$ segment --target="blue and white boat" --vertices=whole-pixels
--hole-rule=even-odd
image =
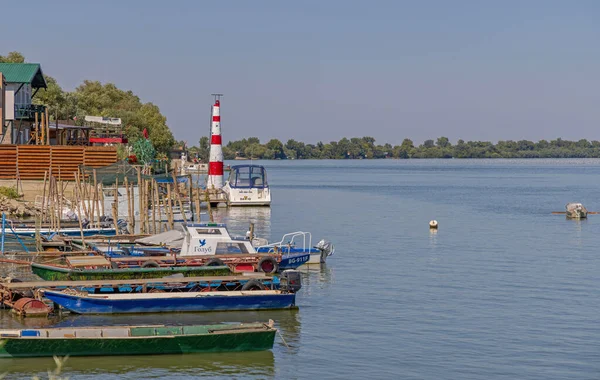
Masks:
[[[44,291],[45,297],[72,312],[82,314],[149,313],[180,312],[233,311],[256,310],[267,310],[291,308],[295,306],[295,293],[288,293],[277,290],[255,290],[251,291],[230,291],[182,293],[178,292],[170,293],[144,293],[90,294],[86,295],[72,294],[59,291]]]
[[[189,312],[265,310],[288,309],[296,306],[296,292],[301,289],[301,277],[298,271],[287,271],[282,274],[280,288],[276,290],[269,289],[262,283],[256,280],[249,280],[241,290],[223,291],[177,292],[159,293],[126,293],[90,294],[72,289],[65,291],[43,290],[44,296],[51,301],[72,312],[80,314],[105,314],[138,313]]]
[[[113,227],[88,227],[81,229],[78,227],[65,227],[58,229],[45,228],[41,227],[39,231],[41,235],[49,236],[55,234],[63,235],[64,236],[79,237],[83,234],[84,237],[100,235],[107,236],[112,236],[116,235],[116,229]],[[35,237],[36,233],[36,228],[25,225],[20,225],[16,223],[12,225],[12,233],[21,236]]]
[[[295,269],[310,261],[312,251],[308,249],[292,249],[288,247],[288,252],[269,246],[262,247],[260,252],[255,249],[256,242],[260,240],[263,245],[267,243],[264,239],[253,239],[242,237],[232,237],[224,224],[208,223],[189,224],[177,225],[173,230],[135,240],[135,244],[122,244],[96,243],[89,247],[111,258],[112,263],[127,260],[132,257],[147,257],[161,265],[159,256],[169,256],[166,260],[172,262],[175,258],[177,265],[229,265],[234,272],[252,271],[261,271],[267,273],[272,273],[289,269]]]
[[[335,252],[335,248],[332,243],[323,239],[315,246],[312,245],[312,235],[310,232],[299,231],[285,234],[279,242],[269,244],[261,239],[255,239],[254,244],[258,253],[282,253],[288,255],[295,255],[308,253],[310,257],[306,264],[321,264],[326,262],[326,258]]]

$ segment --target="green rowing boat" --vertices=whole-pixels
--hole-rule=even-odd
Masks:
[[[105,268],[95,269],[73,268],[65,266],[51,265],[36,263],[31,263],[32,272],[45,280],[50,281],[75,281],[84,280],[133,279],[160,278],[172,275],[181,274],[187,277],[206,276],[222,276],[231,275],[231,269],[227,266],[184,266],[180,267],[174,266],[169,267],[145,268],[121,268],[111,269]]]
[[[63,328],[32,329],[22,330],[0,330],[0,358],[59,356],[155,355],[160,354],[179,354],[213,352],[254,351],[268,350],[273,347],[276,330],[271,323],[231,324],[182,326],[131,326]]]

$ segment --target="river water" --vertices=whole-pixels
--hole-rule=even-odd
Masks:
[[[337,250],[324,268],[304,270],[304,286],[298,296],[299,310],[269,312],[160,315],[114,317],[69,317],[55,321],[25,320],[26,326],[146,323],[201,323],[206,322],[275,320],[289,348],[278,337],[272,352],[172,356],[68,358],[63,374],[71,379],[118,379],[267,378],[314,379],[318,378],[489,379],[594,379],[600,377],[600,297],[597,290],[600,284],[600,215],[591,215],[588,220],[574,221],[550,212],[563,210],[568,201],[582,202],[590,211],[600,211],[600,160],[386,160],[342,161],[261,161],[267,168],[273,195],[272,208],[217,210],[215,219],[228,223],[235,233],[243,234],[252,220],[259,235],[275,240],[288,231],[312,230],[315,241],[324,237],[334,242]],[[42,376],[54,365],[51,359],[0,360],[0,373],[8,371],[8,378],[22,378],[37,374]],[[8,312],[0,314],[1,328],[23,326]],[[433,218],[439,221],[439,231],[429,231],[428,222]]]

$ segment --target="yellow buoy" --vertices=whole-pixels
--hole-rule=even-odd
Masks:
[[[435,220],[431,220],[429,223],[430,230],[431,229],[437,229],[438,227],[438,222]]]

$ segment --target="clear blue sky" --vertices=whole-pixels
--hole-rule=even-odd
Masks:
[[[224,140],[246,137],[293,139],[309,142],[337,140],[342,137],[371,135],[380,143],[398,144],[407,136],[417,143],[443,135],[451,140],[548,139],[600,139],[600,0],[562,1],[359,1],[343,0],[297,1],[225,0],[221,1],[13,1],[2,5],[0,55],[17,49],[31,62],[41,62],[45,73],[54,76],[65,89],[73,89],[85,79],[112,82],[159,106],[176,137],[196,145],[201,135],[207,135],[212,91],[224,93],[222,112]]]

